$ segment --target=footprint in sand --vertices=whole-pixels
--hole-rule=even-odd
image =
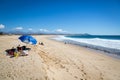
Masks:
[[[77,69],[80,69],[80,67],[77,67]]]
[[[66,71],[69,72],[69,70],[70,69],[66,68]]]
[[[77,79],[79,77],[75,76],[73,77]]]
[[[52,80],[55,80],[53,77]]]
[[[48,76],[45,76],[45,80],[49,80]]]
[[[61,68],[65,68],[65,66],[64,65],[60,65]]]

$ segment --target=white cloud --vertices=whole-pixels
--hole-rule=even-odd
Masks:
[[[31,31],[34,29],[30,28],[27,30]]]
[[[57,29],[54,31],[62,33],[66,32],[68,32],[62,29]]]
[[[5,25],[1,24],[0,25],[0,29],[6,28],[5,27]]]
[[[42,32],[48,32],[48,30],[46,29],[38,29]]]
[[[22,30],[24,28],[22,27],[17,27],[14,29],[18,30]]]

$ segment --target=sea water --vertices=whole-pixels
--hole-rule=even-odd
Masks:
[[[59,36],[53,39],[60,41],[63,41],[67,44],[68,43],[77,45],[82,46],[89,48],[91,48],[97,50],[103,51],[109,53],[109,54],[113,54],[119,56],[120,56],[120,36],[112,35],[70,35],[66,36]]]

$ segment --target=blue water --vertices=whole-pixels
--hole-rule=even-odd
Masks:
[[[94,38],[107,39],[116,40],[120,40],[120,35],[70,35],[65,37],[76,38],[85,38],[90,39]]]
[[[90,48],[97,50],[103,51],[110,54],[114,54],[118,56],[120,56],[120,36],[116,35],[69,35],[65,36],[59,36],[53,39],[55,39],[59,41],[63,41],[67,43],[73,44],[85,47]]]

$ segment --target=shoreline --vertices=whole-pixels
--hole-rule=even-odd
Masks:
[[[41,80],[119,80],[120,78],[120,60],[115,58],[113,58],[95,51],[91,50],[88,49],[83,47],[79,47],[75,45],[67,44],[62,43],[64,42],[60,42],[49,39],[51,37],[53,37],[53,35],[33,35],[37,40],[39,42],[43,42],[45,46],[37,44],[36,46],[28,45],[26,46],[31,48],[31,51],[30,51],[28,56],[15,58],[10,58],[6,56],[6,55],[2,53],[5,49],[12,48],[10,47],[15,46],[18,44],[25,45],[25,44],[20,42],[17,38],[19,37],[17,36],[3,36],[0,40],[2,46],[0,46],[0,59],[1,57],[0,64],[0,79],[3,80],[14,80],[12,79],[21,80],[36,80],[34,79]],[[9,44],[9,45],[6,44],[10,43]]]
[[[75,46],[81,47],[95,51],[99,53],[104,54],[111,57],[115,58],[120,59],[120,50],[116,49],[112,49],[111,47],[111,49],[109,48],[103,47],[92,45],[91,44],[87,45],[86,43],[82,43],[75,41],[62,39],[59,39],[57,35],[56,37],[51,38],[51,39],[56,41],[65,43],[66,44],[77,45]],[[56,38],[57,38],[57,39],[56,40]]]
[[[46,38],[52,40],[56,42],[61,43],[67,45],[76,47],[81,48],[87,50],[88,50],[97,54],[98,54],[108,57],[115,59],[116,59],[120,60],[120,56],[114,55],[116,54],[111,54],[107,52],[97,49],[87,47],[76,44],[70,43],[65,44],[64,41],[60,41],[52,39],[54,37],[48,37],[50,38]]]

